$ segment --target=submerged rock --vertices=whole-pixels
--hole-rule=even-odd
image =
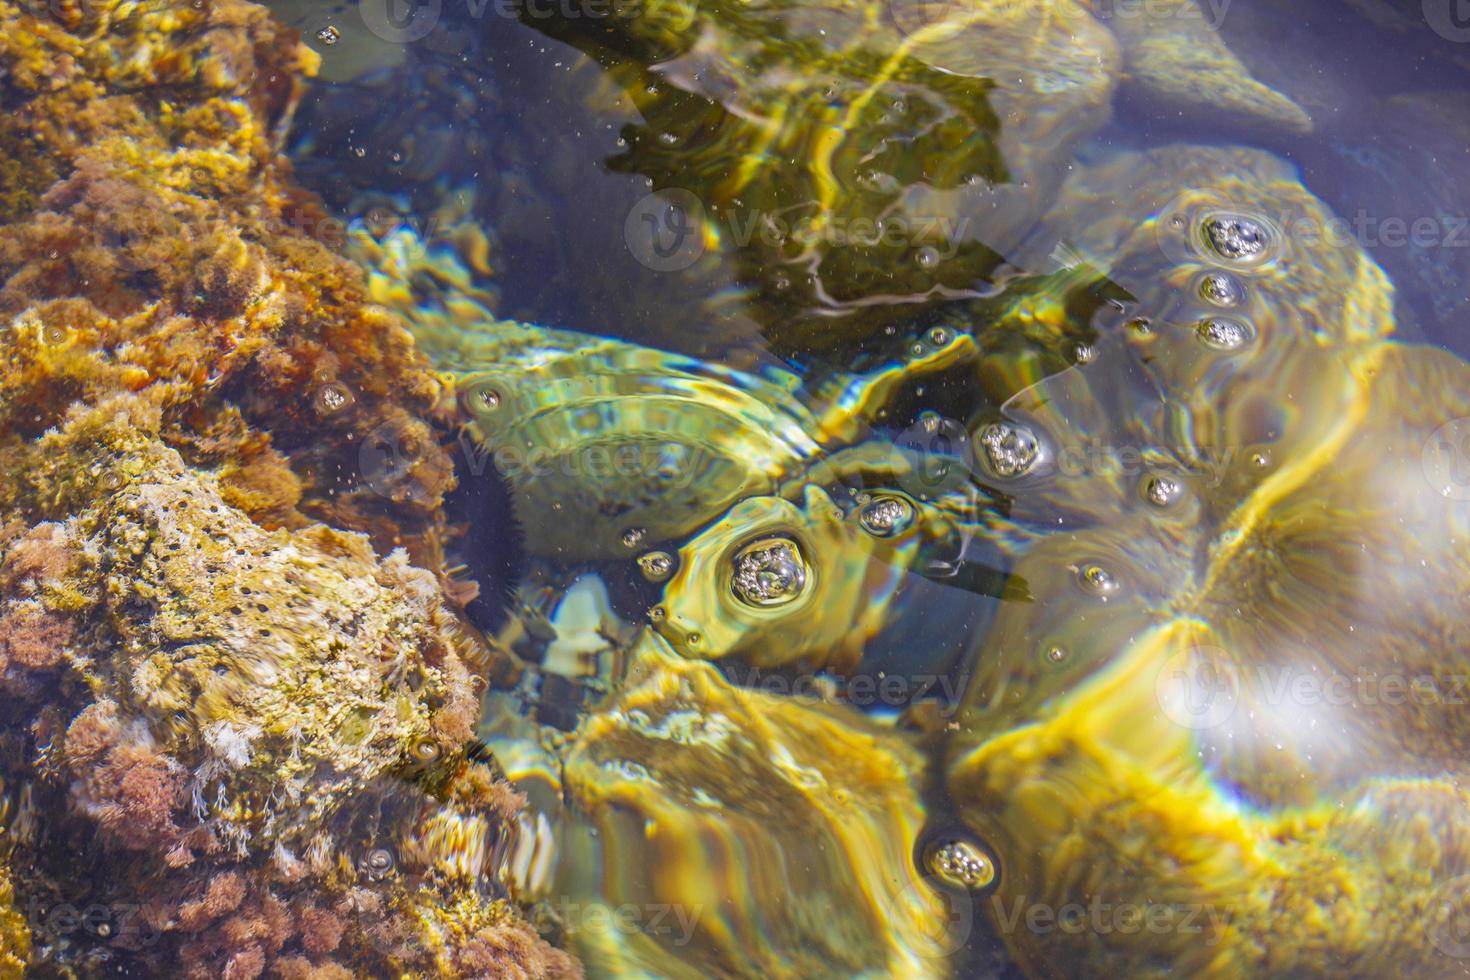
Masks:
[[[821,704],[817,699],[733,688],[711,665],[681,660],[652,636],[641,647],[626,690],[579,728],[565,764],[565,791],[577,814],[558,885],[575,905],[565,910],[571,944],[597,975],[718,976],[944,976],[955,938],[945,924],[945,906],[913,864],[911,850],[925,817],[913,780],[922,766],[903,739],[866,721],[854,710]],[[587,909],[608,912],[632,908],[645,917],[626,924],[603,915],[600,925]]]
[[[949,783],[968,825],[996,858],[998,882],[986,916],[1027,971],[1040,975],[1094,968],[1143,975],[1336,974],[1346,970],[1394,977],[1445,974],[1445,935],[1468,859],[1457,687],[1465,659],[1448,639],[1470,581],[1454,430],[1469,410],[1470,367],[1443,351],[1393,342],[1392,293],[1386,278],[1357,245],[1311,234],[1332,216],[1276,160],[1256,152],[1176,147],[1117,160],[1079,177],[1062,198],[1082,224],[1080,249],[1115,255],[1113,277],[1137,297],[1137,307],[1102,332],[1095,359],[1020,394],[1006,410],[1042,435],[1059,465],[1015,489],[1011,518],[1032,534],[1017,562],[1035,602],[1005,606],[982,651],[950,753]],[[1222,348],[1199,339],[1200,275],[1235,276],[1244,296],[1232,312],[1254,326],[1245,345]],[[1076,911],[1072,925],[1037,929],[1034,909]],[[1153,500],[1144,480],[1172,479],[1173,499]]]
[[[1130,86],[1137,96],[1164,111],[1182,112],[1198,118],[1226,124],[1265,124],[1290,132],[1309,132],[1313,125],[1311,117],[1289,97],[1255,79],[1240,58],[1230,50],[1217,31],[1230,0],[1152,0],[1136,4],[1121,0],[1091,0],[1091,9],[1118,37]]]

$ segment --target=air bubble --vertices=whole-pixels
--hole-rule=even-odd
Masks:
[[[430,737],[425,736],[415,740],[410,749],[410,754],[415,761],[424,764],[432,763],[438,760],[442,752],[440,745]]]
[[[751,606],[762,608],[784,605],[797,599],[805,589],[808,577],[808,569],[804,558],[795,542],[786,538],[772,537],[757,540],[740,549],[733,558],[734,574],[732,589],[737,598]]]
[[[655,551],[644,554],[638,558],[639,569],[645,579],[651,582],[662,582],[668,579],[674,570],[675,564],[673,556],[666,552]]]
[[[646,534],[644,528],[633,527],[625,530],[621,538],[623,546],[630,549],[638,547],[642,542]]]
[[[1183,487],[1178,481],[1167,477],[1156,476],[1145,479],[1143,486],[1143,495],[1145,500],[1154,505],[1160,507],[1168,506],[1180,498],[1183,494]]]
[[[912,506],[906,501],[897,497],[880,497],[865,505],[859,513],[859,523],[865,531],[877,537],[890,537],[903,531],[912,523],[914,514]]]
[[[1237,306],[1243,298],[1244,290],[1240,283],[1233,277],[1223,272],[1213,272],[1201,278],[1199,285],[1200,296],[1209,303],[1220,307],[1229,308]]]
[[[1199,322],[1196,329],[1197,335],[1204,344],[1213,349],[1225,351],[1237,350],[1245,346],[1255,336],[1252,328],[1242,321],[1223,317],[1208,317]]]
[[[466,389],[463,400],[465,408],[469,413],[478,415],[491,413],[499,409],[503,402],[503,395],[494,387],[483,382]]]
[[[927,269],[931,269],[938,265],[940,260],[940,255],[937,249],[930,246],[926,246],[918,250],[916,257],[917,264],[922,268]]]
[[[1053,646],[1048,648],[1045,654],[1047,660],[1054,664],[1059,664],[1065,661],[1068,657],[1068,653],[1066,649],[1060,646]]]
[[[930,329],[927,336],[929,343],[935,347],[943,347],[949,344],[954,336],[948,328],[941,326],[937,326]]]
[[[322,28],[317,32],[316,37],[321,43],[328,46],[335,45],[341,38],[341,33],[335,26],[327,25]]]
[[[1040,445],[1034,433],[1023,425],[1008,423],[993,423],[984,427],[979,435],[978,444],[983,450],[983,460],[994,475],[1004,478],[1013,478],[1023,476],[1032,470],[1040,455]]]
[[[367,853],[363,861],[364,868],[371,877],[381,877],[391,872],[395,863],[393,855],[387,848],[375,848]]]
[[[1085,344],[1078,344],[1074,351],[1074,357],[1077,364],[1084,365],[1091,363],[1096,357],[1096,350],[1093,346]]]
[[[925,858],[927,869],[951,887],[973,890],[983,889],[992,883],[996,876],[995,864],[982,848],[968,840],[953,838],[938,841],[928,849]]]
[[[1117,578],[1103,566],[1094,562],[1090,562],[1079,567],[1077,572],[1079,583],[1085,591],[1095,595],[1105,597],[1115,594],[1120,590],[1121,586]]]
[[[1209,216],[1204,221],[1201,229],[1206,243],[1219,256],[1232,262],[1253,263],[1265,256],[1271,243],[1271,235],[1264,224],[1253,218],[1243,215],[1226,213]]]

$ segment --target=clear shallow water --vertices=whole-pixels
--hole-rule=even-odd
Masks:
[[[474,615],[503,651],[482,734],[544,818],[543,846],[515,859],[523,895],[596,976],[1255,974],[1447,975],[1458,972],[1461,848],[1459,632],[1466,592],[1463,368],[1470,256],[1465,190],[1470,50],[1452,17],[1413,5],[1232,3],[1176,28],[1179,8],[994,7],[975,28],[946,33],[955,6],[705,5],[692,37],[684,8],[652,8],[616,21],[442,8],[433,31],[412,41],[353,9],[295,11],[322,51],[327,74],[297,118],[297,172],[353,225],[352,247],[440,365],[459,376],[467,425],[456,514],[472,529],[456,556],[485,588]],[[1213,28],[1242,64],[1201,61],[1200,29]]]

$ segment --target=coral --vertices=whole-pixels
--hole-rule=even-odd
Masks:
[[[0,0],[0,146],[29,166],[0,170],[0,454],[0,773],[6,788],[0,891],[0,977],[31,968],[80,977],[106,970],[199,977],[414,975],[577,976],[576,962],[543,942],[507,897],[495,855],[514,847],[521,803],[483,754],[466,752],[479,712],[478,649],[437,574],[446,525],[438,507],[453,478],[443,442],[452,401],[398,319],[371,305],[361,272],[332,251],[333,227],[310,197],[293,188],[278,149],[314,57],[261,8],[236,0],[57,5],[47,19]],[[387,472],[361,480],[361,453],[386,430],[414,442]],[[102,909],[108,929],[75,930],[65,915],[16,920],[16,906]]]

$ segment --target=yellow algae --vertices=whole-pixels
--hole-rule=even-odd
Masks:
[[[30,934],[23,914],[15,905],[15,896],[9,870],[0,865],[0,980],[20,980],[24,975],[30,952]]]

